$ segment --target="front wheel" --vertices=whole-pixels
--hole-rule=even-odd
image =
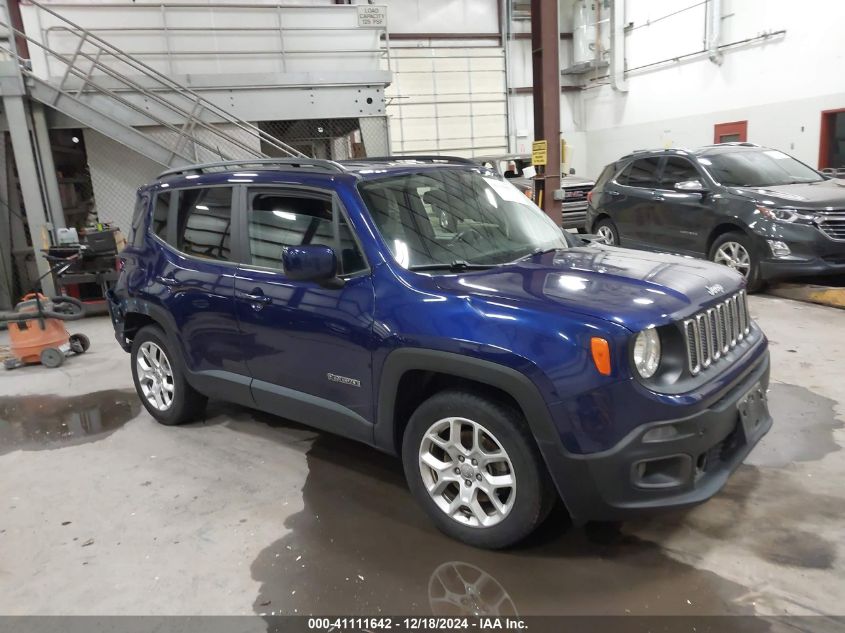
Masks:
[[[157,421],[165,425],[175,425],[194,420],[203,412],[207,399],[190,386],[169,342],[161,329],[154,326],[148,326],[141,329],[133,339],[131,355],[132,372],[136,390],[145,408]]]
[[[761,278],[759,264],[759,259],[748,236],[738,232],[731,232],[720,236],[715,240],[710,250],[709,259],[715,263],[725,265],[741,274],[745,277],[748,291],[755,292],[763,288],[764,284]]]
[[[410,489],[440,530],[452,537],[478,547],[496,549],[513,545],[527,536],[546,518],[554,503],[556,493],[523,416],[510,406],[463,391],[443,391],[426,400],[411,417],[403,439],[403,465]]]

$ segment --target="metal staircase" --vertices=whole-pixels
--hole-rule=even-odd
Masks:
[[[0,27],[11,35],[8,40],[0,40],[0,52],[18,62],[31,98],[122,144],[164,166],[171,167],[210,160],[231,160],[268,157],[267,150],[277,156],[302,157],[302,153],[250,123],[234,117],[223,108],[82,27],[66,19],[47,6],[31,0],[31,4],[60,21],[62,30],[76,38],[73,55],[64,54],[14,28],[8,21],[8,13],[0,14]],[[47,59],[58,61],[64,70],[61,77],[43,77],[34,71],[30,61],[21,57],[14,45],[14,35],[24,38],[30,46],[39,48]]]

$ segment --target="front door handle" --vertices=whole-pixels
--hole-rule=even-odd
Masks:
[[[271,297],[260,292],[247,293],[240,291],[236,291],[235,295],[237,299],[243,300],[255,304],[263,306],[272,303],[272,299]]]
[[[176,279],[170,276],[163,276],[157,275],[159,276],[155,276],[155,281],[163,285],[168,286],[174,286],[179,283]]]
[[[655,201],[661,201],[659,202],[665,201],[665,198],[661,195],[655,195],[653,199]]]

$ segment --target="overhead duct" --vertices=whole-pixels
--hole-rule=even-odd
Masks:
[[[709,0],[709,11],[707,15],[708,22],[707,27],[707,42],[708,56],[711,62],[721,66],[723,58],[723,53],[719,50],[721,39],[722,0]]]

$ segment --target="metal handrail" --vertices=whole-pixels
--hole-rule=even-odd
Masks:
[[[179,109],[173,108],[171,103],[150,93],[149,96],[187,119],[181,128],[152,114],[146,110],[119,95],[111,89],[100,86],[90,78],[90,73],[84,73],[70,64],[69,60],[32,38],[0,21],[0,26],[8,28],[10,32],[20,36],[68,65],[67,70],[59,86],[54,86],[59,92],[78,100],[84,88],[89,86],[124,106],[145,117],[151,122],[177,134],[176,144],[172,151],[177,156],[181,150],[181,142],[186,137],[188,128],[192,131],[197,125],[214,133],[229,142],[236,145],[257,156],[265,156],[239,140],[229,136],[213,126]],[[27,65],[27,61],[8,47],[0,45],[0,49],[16,59],[21,65],[22,74],[40,79]],[[64,89],[64,83],[69,75],[81,78],[84,82],[74,96]],[[105,72],[118,79],[135,91],[147,95],[143,88],[107,68]],[[210,145],[201,139],[192,136],[191,140],[197,145],[213,153],[224,155],[220,148]],[[95,63],[97,58],[92,58],[85,53],[79,53]]]
[[[161,9],[162,26],[140,27],[100,27],[88,29],[88,33],[103,32],[146,32],[163,33],[168,47],[165,52],[157,51],[148,52],[138,51],[131,53],[136,56],[173,55],[193,55],[194,51],[170,51],[168,34],[175,32],[256,32],[279,32],[281,50],[263,51],[254,50],[246,51],[224,51],[218,50],[202,52],[206,55],[244,55],[257,53],[286,55],[291,54],[334,54],[339,52],[358,53],[377,53],[386,58],[388,71],[392,65],[389,33],[386,27],[376,27],[372,29],[381,33],[379,38],[384,41],[384,47],[378,46],[372,49],[352,49],[348,51],[292,50],[284,47],[284,32],[289,31],[296,32],[319,31],[356,31],[360,29],[350,26],[306,26],[302,27],[282,25],[282,10],[311,10],[320,5],[268,4],[255,4],[228,2],[216,1],[207,5],[188,2],[146,2],[139,4],[124,2],[97,6],[100,8],[144,8]],[[268,27],[253,26],[237,27],[211,27],[171,26],[167,25],[167,11],[174,9],[228,9],[264,11],[273,10],[278,14],[278,26]],[[332,11],[343,10],[358,10],[354,4],[328,5]],[[78,4],[51,2],[51,6],[81,8]],[[42,30],[49,41],[50,31],[62,29],[54,26]],[[30,4],[41,7],[36,0],[29,0]]]
[[[344,166],[337,162],[325,159],[293,158],[266,158],[251,160],[232,160],[181,166],[164,171],[158,175],[157,179],[176,174],[197,173],[202,173],[209,169],[216,168],[247,167],[257,165],[267,166],[315,167],[338,173],[344,173],[349,172]]]
[[[70,59],[46,45],[7,25],[2,25],[20,35],[69,67],[64,79],[70,74],[82,78],[84,83],[79,92],[89,86],[114,98],[114,92],[97,84],[90,77],[95,68],[126,85],[131,89],[151,99],[185,119],[179,138],[184,137],[187,130],[193,131],[196,127],[203,128],[226,142],[258,156],[267,155],[254,149],[237,138],[207,123],[197,116],[196,107],[208,112],[289,156],[304,156],[300,152],[252,124],[236,118],[212,102],[115,46],[35,0],[30,0],[30,4],[51,15],[73,28],[80,37],[80,41],[73,55]],[[178,93],[187,101],[193,102],[195,111],[188,111],[172,101],[159,96],[160,90],[151,90],[129,79],[123,73],[118,73],[102,63],[99,59],[103,52],[141,73],[141,75],[157,81],[164,89]],[[80,56],[92,63],[85,76],[74,65]],[[220,150],[192,136],[193,141],[208,150],[222,154]],[[98,54],[93,56],[81,50],[87,42],[98,50]],[[157,120],[148,113],[143,112],[152,119]]]
[[[435,163],[441,162],[449,164],[463,164],[477,166],[476,162],[470,159],[454,156],[426,155],[391,155],[393,156],[372,157],[368,157],[361,159],[348,159],[344,161],[348,163],[365,162],[412,162]]]

